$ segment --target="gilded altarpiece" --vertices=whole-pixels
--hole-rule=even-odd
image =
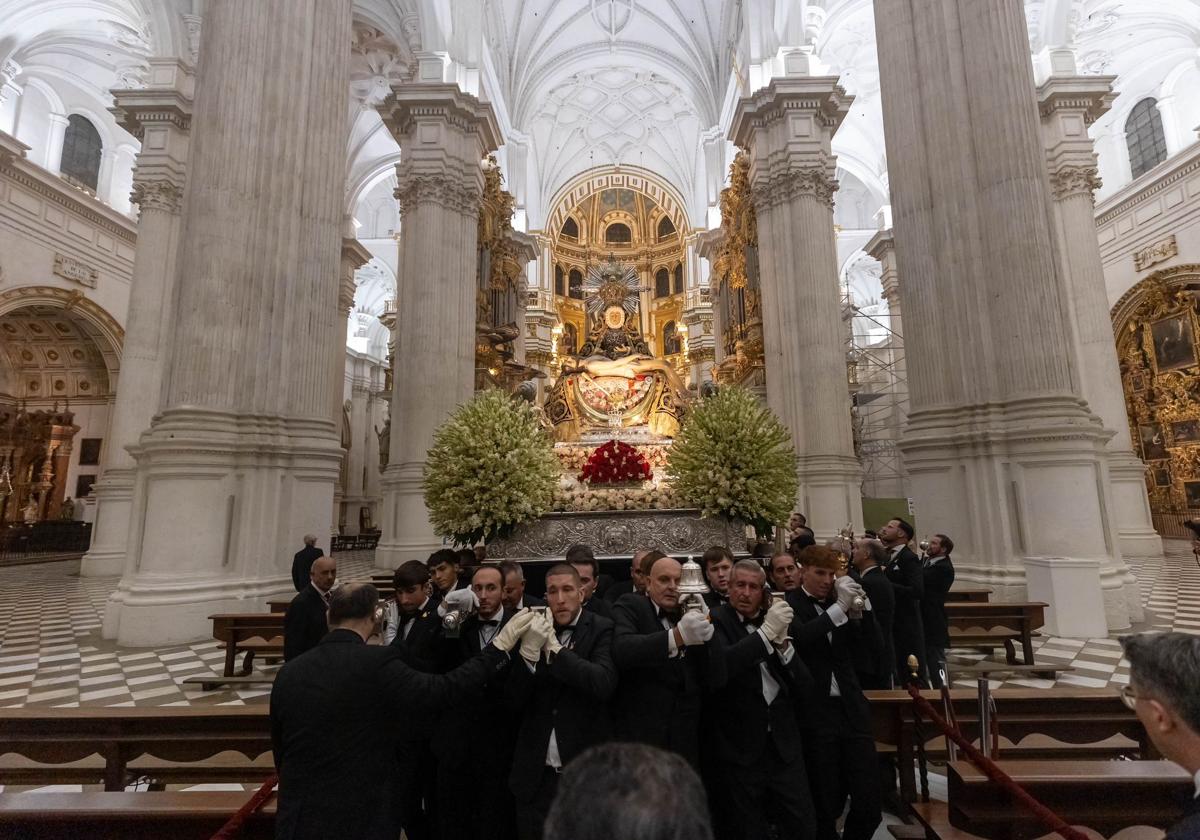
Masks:
[[[744,151],[738,153],[730,168],[730,186],[722,191],[720,199],[723,238],[713,260],[712,283],[723,351],[723,360],[714,371],[719,383],[765,386],[764,354],[761,301],[757,260],[757,223],[749,182],[749,159]]]
[[[1200,510],[1200,285],[1200,265],[1186,265],[1157,272],[1136,285],[1114,306],[1113,317],[1130,431],[1137,451],[1147,465],[1146,481],[1152,512]]]
[[[484,172],[485,179],[479,214],[476,331],[476,391],[492,386],[511,390],[531,375],[530,370],[514,361],[515,353],[514,345],[525,319],[526,290],[523,270],[512,236],[511,220],[514,210],[514,199],[503,187],[502,175],[494,156],[489,156]]]

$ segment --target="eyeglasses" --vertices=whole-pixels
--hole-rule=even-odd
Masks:
[[[1131,710],[1136,710],[1136,703],[1139,698],[1132,685],[1127,684],[1121,688],[1120,693],[1121,699],[1125,706]]]

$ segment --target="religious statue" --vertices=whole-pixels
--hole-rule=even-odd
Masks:
[[[678,430],[685,402],[686,389],[672,365],[653,356],[640,331],[638,294],[645,289],[637,284],[637,272],[612,260],[591,269],[584,285],[586,310],[590,324],[589,334],[577,357],[564,359],[560,376],[546,398],[545,409],[557,440],[573,440],[589,429],[617,429],[644,426],[653,434],[671,438]]]
[[[27,504],[22,511],[25,524],[32,525],[38,521],[39,514],[37,501],[35,497],[31,495]]]
[[[63,501],[60,507],[59,518],[65,521],[72,521],[75,517],[75,503],[71,496],[67,496]]]

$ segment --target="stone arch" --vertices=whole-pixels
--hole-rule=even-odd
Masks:
[[[681,239],[685,237],[690,229],[686,213],[686,205],[680,193],[673,186],[656,174],[637,166],[595,168],[582,173],[571,180],[556,193],[550,203],[552,209],[543,228],[557,238],[563,223],[572,210],[592,195],[610,189],[626,189],[643,194],[655,202],[670,219]]]
[[[117,385],[124,334],[123,328],[109,312],[79,292],[46,286],[13,287],[0,293],[0,317],[31,306],[48,306],[80,318],[94,330],[93,336],[104,359],[109,379],[109,389],[115,393]]]

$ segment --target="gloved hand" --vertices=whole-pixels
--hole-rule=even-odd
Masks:
[[[553,627],[549,620],[542,614],[535,614],[521,637],[520,646],[520,654],[522,658],[531,663],[536,663],[539,659],[542,648],[548,637],[554,637]]]
[[[853,600],[856,595],[865,599],[865,593],[860,585],[847,575],[835,579],[835,589],[837,600],[837,605],[847,612],[851,609]]]
[[[686,611],[677,625],[681,636],[686,646],[702,644],[713,637],[714,629],[712,624],[703,613],[692,611]]]
[[[788,629],[794,616],[792,608],[782,599],[771,604],[762,622],[761,629],[765,637],[773,643],[780,644],[787,634]]]
[[[525,608],[519,612],[500,629],[493,638],[491,644],[498,649],[505,652],[510,652],[534,619],[534,614]]]
[[[466,588],[452,591],[446,594],[438,607],[439,617],[443,617],[450,612],[455,610],[467,612],[473,612],[478,609],[479,601],[472,589]]]
[[[553,629],[553,625],[551,622],[551,631],[546,640],[542,648],[542,652],[546,657],[548,661],[559,653],[564,647],[558,639],[556,634]]]

